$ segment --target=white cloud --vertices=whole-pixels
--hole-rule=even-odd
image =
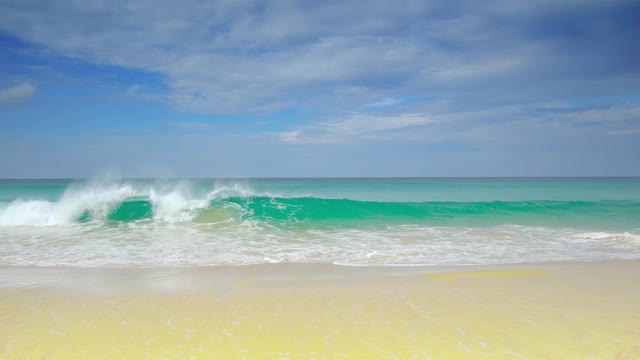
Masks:
[[[563,116],[568,120],[575,123],[604,124],[609,124],[614,125],[622,123],[635,123],[636,125],[640,124],[640,106],[616,106],[618,107],[595,108],[571,112]]]
[[[375,107],[382,107],[395,106],[403,103],[404,99],[389,98],[385,98],[378,101],[365,105],[365,107],[370,107],[368,108]]]
[[[381,0],[350,2],[273,1],[266,5],[260,1],[168,2],[145,1],[105,3],[101,1],[64,2],[46,1],[33,3],[20,0],[10,0],[0,3],[0,30],[55,50],[64,55],[95,63],[124,66],[165,75],[169,86],[168,100],[180,110],[209,114],[232,113],[268,113],[298,105],[341,104],[339,111],[351,111],[386,98],[409,96],[461,96],[478,94],[478,84],[491,84],[479,90],[488,95],[537,94],[536,88],[523,86],[527,78],[536,83],[548,81],[557,88],[564,80],[546,73],[549,68],[577,69],[582,62],[589,73],[594,73],[594,65],[584,61],[576,62],[569,52],[559,51],[552,40],[530,41],[527,27],[544,26],[544,20],[552,15],[565,16],[574,12],[573,3],[559,5],[547,0],[532,8],[526,1],[496,0],[477,8],[473,2],[455,1],[443,3],[406,0],[399,3]],[[615,61],[618,54],[608,47],[607,51],[588,50],[590,54],[605,54]],[[588,6],[605,6],[591,1]],[[344,89],[357,89],[345,95]]]
[[[271,1],[267,4],[256,0],[223,0],[203,3],[197,0],[167,1],[104,2],[99,0],[72,2],[7,0],[0,3],[0,31],[54,50],[63,55],[93,63],[117,65],[160,74],[167,81],[168,91],[166,95],[139,83],[125,91],[131,95],[170,103],[180,111],[204,114],[268,114],[288,108],[311,109],[320,118],[337,119],[336,115],[361,110],[371,114],[367,126],[377,126],[373,118],[413,112],[439,115],[438,119],[454,118],[465,111],[475,119],[477,113],[510,105],[521,106],[557,97],[561,99],[626,94],[640,91],[640,68],[631,49],[637,48],[620,20],[606,11],[624,9],[625,1],[539,1],[533,5],[526,1],[492,0],[480,7],[473,2],[452,0],[446,2],[370,0],[358,2]],[[335,140],[338,131],[326,130],[339,125],[329,121],[290,131],[287,141],[294,141],[314,131],[316,140],[321,134]],[[447,108],[434,113],[402,99],[435,97],[448,102]]]
[[[424,126],[434,122],[423,114],[406,114],[390,116],[377,116],[360,114],[356,114],[351,116],[341,118],[334,120],[309,124],[300,126],[290,131],[270,133],[264,134],[286,143],[314,144],[321,143],[332,143],[346,141],[353,141],[370,139],[384,139],[390,136],[393,131],[408,130],[413,127]]]
[[[221,130],[231,130],[252,129],[265,126],[269,123],[262,121],[252,121],[254,122],[240,123],[230,123],[226,122],[222,123],[200,122],[172,122],[166,125],[179,129],[187,131]]]
[[[36,93],[37,89],[35,86],[28,82],[21,84],[1,90],[0,91],[0,104],[13,104],[25,101],[32,97]]]

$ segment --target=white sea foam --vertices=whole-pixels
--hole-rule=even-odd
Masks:
[[[260,221],[237,219],[216,224],[178,223],[130,223],[108,227],[96,223],[59,226],[23,227],[0,227],[0,263],[9,265],[138,267],[171,266],[234,265],[289,262],[306,263],[332,263],[346,265],[461,265],[515,263],[549,261],[580,261],[640,258],[640,247],[625,241],[610,241],[618,237],[638,240],[638,235],[629,233],[589,236],[579,230],[506,225],[478,228],[410,226],[392,226],[376,229],[336,229],[288,230],[271,227]]]
[[[29,201],[17,200],[7,205],[0,209],[0,225],[31,225],[35,226],[56,224],[61,222],[63,215],[54,210],[54,203],[42,200],[35,200]]]
[[[119,186],[99,186],[71,187],[64,193],[58,201],[53,202],[41,200],[17,200],[7,205],[4,209],[0,210],[0,225],[23,225],[38,226],[70,224],[86,211],[96,218],[105,218],[112,209],[127,198],[138,195],[131,185],[123,185]]]
[[[580,233],[572,235],[573,239],[587,241],[597,241],[618,243],[625,244],[633,246],[640,247],[640,235],[636,235],[625,232],[621,233],[599,232],[590,232],[588,233]]]
[[[19,199],[0,207],[0,226],[39,226],[68,225],[73,223],[86,212],[96,221],[104,221],[113,210],[124,201],[128,199],[146,199],[152,203],[154,220],[168,222],[183,222],[193,220],[197,215],[197,211],[207,207],[211,201],[229,197],[253,197],[255,193],[251,188],[235,183],[217,186],[207,193],[194,195],[188,183],[173,184],[168,187],[160,185],[137,185],[126,183],[102,182],[93,182],[85,184],[70,186],[57,201],[35,200],[27,200]],[[262,194],[267,197],[272,194]]]
[[[597,232],[571,228],[511,225],[479,226],[429,226],[417,224],[402,224],[350,227],[279,226],[252,217],[249,210],[233,202],[225,202],[220,214],[209,211],[207,221],[194,221],[211,202],[232,197],[266,196],[276,199],[275,194],[259,193],[241,183],[218,183],[207,189],[195,189],[187,182],[167,184],[112,182],[93,182],[71,186],[55,201],[27,199],[14,201],[0,206],[0,264],[53,266],[120,267],[231,265],[292,262],[313,263],[332,263],[344,265],[458,265],[512,263],[569,260],[594,260],[640,258],[640,229],[635,228],[624,231]],[[144,199],[151,204],[153,219],[123,223],[104,222],[117,206],[127,199]],[[78,224],[77,219],[86,212],[91,215],[91,222]],[[284,205],[274,200],[269,204],[276,208]],[[227,210],[236,216],[226,216]]]

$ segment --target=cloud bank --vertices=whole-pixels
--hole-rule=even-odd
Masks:
[[[121,162],[133,175],[141,162],[171,167],[184,176],[344,176],[639,175],[640,135],[640,5],[636,0],[492,0],[480,2],[469,0],[429,1],[406,0],[334,1],[286,0],[156,1],[101,1],[7,0],[0,2],[0,33],[27,43],[8,42],[7,48],[20,55],[36,48],[46,55],[34,62],[55,73],[60,57],[82,77],[106,79],[119,68],[125,74],[114,82],[134,105],[94,96],[85,104],[77,101],[88,87],[60,95],[49,107],[3,117],[0,146],[0,167],[8,175],[20,173],[29,164],[34,169],[64,163],[49,173],[58,176]],[[10,73],[20,58],[0,54],[0,76],[12,84],[34,78],[41,98],[56,82],[44,83],[27,71]],[[2,103],[18,102],[34,95],[36,86],[25,83],[2,91]],[[59,113],[54,132],[45,118]],[[40,121],[39,126],[22,126],[22,119]],[[149,111],[146,106],[164,109]]]
[[[386,99],[413,96],[436,96],[450,99],[456,106],[570,96],[579,97],[614,95],[637,89],[640,49],[637,41],[640,6],[634,1],[528,1],[495,0],[478,4],[472,1],[357,1],[353,2],[273,1],[162,2],[161,7],[156,1],[110,2],[92,0],[77,2],[7,0],[0,5],[0,29],[68,56],[95,63],[135,68],[165,75],[170,90],[166,97],[178,110],[207,114],[268,113],[294,107],[351,109],[369,104],[385,104]]]

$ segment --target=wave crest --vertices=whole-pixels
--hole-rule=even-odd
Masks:
[[[237,183],[218,184],[209,189],[194,190],[189,183],[155,184],[93,183],[71,185],[56,201],[19,199],[0,207],[0,226],[37,226],[66,225],[81,222],[125,222],[146,221],[164,223],[216,223],[233,219],[240,221],[255,220],[286,226],[299,223],[312,224],[330,223],[335,225],[364,223],[375,224],[484,225],[514,224],[544,226],[619,222],[633,224],[640,223],[640,203],[631,201],[545,201],[435,202],[384,202],[321,198],[309,196],[288,197],[277,194],[259,193],[247,186]]]
[[[65,225],[78,222],[101,221],[132,221],[148,219],[165,222],[181,222],[190,221],[196,218],[199,210],[207,208],[211,201],[229,196],[251,196],[254,192],[249,188],[236,184],[229,186],[215,187],[206,194],[196,194],[187,182],[166,186],[162,184],[150,185],[123,183],[92,182],[84,184],[73,184],[63,193],[57,201],[51,201],[35,199],[19,199],[0,207],[0,226],[34,226]]]

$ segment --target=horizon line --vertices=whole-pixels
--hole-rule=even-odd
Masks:
[[[41,180],[75,181],[92,180],[195,180],[296,180],[325,180],[342,179],[349,180],[384,179],[605,179],[640,178],[640,175],[607,175],[605,176],[372,176],[338,176],[316,177],[246,177],[242,176],[232,177],[106,177],[71,177],[67,178],[57,177],[47,177],[29,178],[19,177],[13,178],[9,177],[5,178],[0,178],[0,181]]]

